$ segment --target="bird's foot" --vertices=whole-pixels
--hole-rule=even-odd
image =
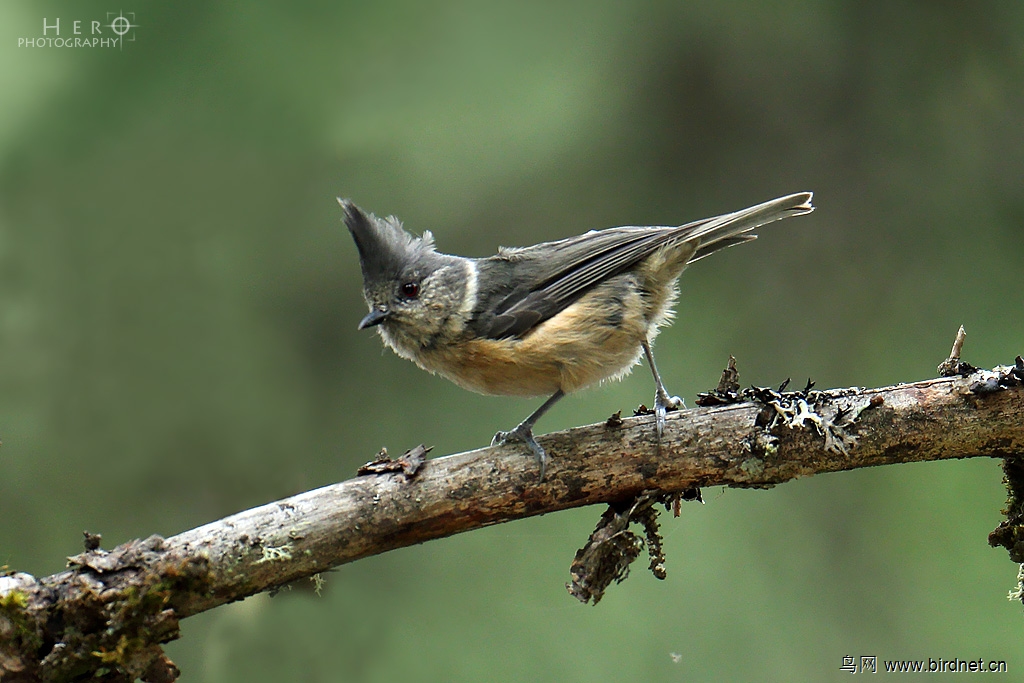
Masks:
[[[538,463],[540,471],[540,480],[543,481],[546,471],[546,467],[549,457],[533,436],[532,426],[525,423],[521,423],[517,427],[510,431],[501,431],[497,432],[492,440],[491,445],[494,446],[504,445],[512,441],[518,441],[524,443],[530,448]]]
[[[666,415],[668,411],[673,411],[685,408],[685,403],[682,398],[675,396],[669,396],[662,386],[657,388],[654,409],[655,410],[657,434],[659,443],[663,434],[666,420]]]

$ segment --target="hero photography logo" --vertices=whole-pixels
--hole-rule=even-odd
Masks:
[[[96,19],[80,19],[42,18],[42,36],[18,38],[18,47],[41,48],[53,47],[62,48],[116,48],[123,51],[125,43],[132,43],[136,41],[135,29],[139,28],[135,18],[135,13],[121,11],[115,12],[107,12],[104,20]]]

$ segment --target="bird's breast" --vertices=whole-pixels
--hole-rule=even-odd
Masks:
[[[617,277],[599,286],[559,313],[538,325],[522,337],[501,339],[470,338],[419,353],[416,362],[426,370],[439,374],[466,388],[483,394],[526,396],[550,395],[559,390],[568,393],[627,373],[639,358],[642,341],[653,333],[647,304],[631,278]]]

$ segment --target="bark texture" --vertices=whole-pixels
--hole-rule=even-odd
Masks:
[[[803,476],[886,464],[968,457],[992,457],[1014,461],[1024,453],[1024,365],[1019,379],[1012,367],[883,388],[780,393],[763,390],[754,400],[671,413],[660,445],[656,440],[653,415],[618,419],[539,437],[552,459],[545,481],[539,482],[535,461],[518,443],[427,460],[421,467],[361,476],[242,512],[166,539],[158,537],[127,543],[111,551],[89,550],[71,559],[68,570],[42,579],[10,572],[0,578],[0,681],[71,680],[99,675],[101,680],[172,681],[178,674],[158,645],[178,637],[178,620],[371,555],[485,526],[573,507],[603,503],[624,507],[643,497],[664,501],[702,486],[769,487]]]

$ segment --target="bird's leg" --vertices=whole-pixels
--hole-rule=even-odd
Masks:
[[[541,417],[560,399],[565,395],[560,388],[536,410],[512,430],[507,432],[498,431],[492,440],[491,446],[506,444],[510,441],[520,441],[524,443],[531,449],[540,467],[540,480],[543,481],[548,460],[547,454],[535,439],[533,435],[532,429],[537,420]]]
[[[656,396],[654,405],[656,420],[657,435],[660,442],[664,429],[667,411],[685,408],[684,400],[677,396],[670,396],[666,390],[657,369],[651,348],[648,340],[644,339],[642,347],[656,383]]]

